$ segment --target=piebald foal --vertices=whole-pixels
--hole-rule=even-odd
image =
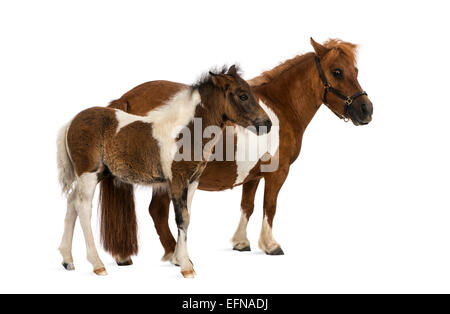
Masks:
[[[240,251],[250,251],[250,243],[247,237],[247,225],[254,209],[254,199],[260,180],[264,179],[263,221],[258,246],[269,255],[279,255],[284,253],[272,233],[273,222],[276,212],[278,195],[288,175],[290,167],[300,154],[304,132],[321,105],[324,104],[340,118],[351,121],[356,125],[366,125],[372,120],[373,106],[367,95],[363,91],[358,81],[358,70],[356,66],[356,45],[336,39],[329,40],[322,45],[310,39],[315,52],[299,55],[249,81],[257,100],[269,115],[273,124],[271,132],[257,139],[245,129],[235,126],[235,137],[234,141],[236,156],[240,156],[240,151],[256,152],[259,142],[267,140],[270,159],[279,165],[275,171],[261,171],[262,160],[254,159],[249,162],[237,158],[233,161],[225,160],[214,160],[208,163],[199,181],[199,190],[218,191],[232,188],[242,184],[241,216],[238,227],[232,239],[233,249]],[[102,221],[102,238],[107,239],[111,245],[106,249],[114,255],[121,251],[122,257],[132,261],[129,257],[137,252],[137,241],[134,216],[133,188],[125,185],[117,186],[112,184],[111,177],[102,181],[100,190],[104,192],[101,201]],[[161,106],[163,102],[155,95],[160,95],[161,91],[170,91],[179,87],[177,83],[164,81],[153,81],[139,85],[111,103],[110,107],[121,108],[126,111],[137,115]],[[162,192],[154,192],[149,209],[165,252],[163,259],[167,261],[174,251],[176,242],[170,231],[167,220],[169,211],[170,199],[169,194]],[[114,222],[118,215],[122,216],[121,226],[125,226],[127,231],[119,230],[128,237],[119,237]],[[228,144],[228,139],[224,136],[225,148]]]
[[[178,148],[176,142],[182,129],[187,128],[194,134],[193,118],[200,118],[202,123],[202,131],[209,126],[219,126],[223,128],[225,122],[230,120],[244,127],[252,126],[257,128],[264,126],[259,132],[270,130],[271,122],[269,118],[256,102],[249,86],[237,73],[234,65],[226,72],[206,75],[195,85],[184,88],[171,97],[162,107],[149,112],[144,116],[136,116],[117,109],[96,107],[82,111],[65,127],[60,131],[58,145],[59,178],[64,192],[68,194],[67,211],[64,234],[60,248],[63,259],[63,266],[70,271],[74,269],[71,249],[75,219],[79,216],[87,247],[87,257],[97,275],[107,275],[106,270],[97,253],[90,224],[92,201],[96,185],[102,178],[113,176],[120,183],[149,185],[167,190],[173,202],[178,230],[178,241],[172,259],[173,263],[180,265],[183,277],[193,277],[195,273],[188,255],[186,242],[190,216],[190,204],[200,176],[207,163],[207,154],[202,156],[198,162],[193,156],[197,144],[202,145],[202,150],[209,143],[203,138],[201,143],[190,142],[192,154],[185,160],[174,160],[175,154]]]

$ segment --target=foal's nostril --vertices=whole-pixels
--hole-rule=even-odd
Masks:
[[[256,127],[257,131],[258,134],[262,134],[269,133],[271,129],[272,125],[272,123],[270,119],[256,119],[258,120],[254,121],[254,126]]]

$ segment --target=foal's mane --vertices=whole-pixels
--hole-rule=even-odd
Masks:
[[[212,68],[208,71],[203,73],[195,83],[190,86],[192,91],[193,90],[208,86],[213,86],[212,77],[211,73],[215,74],[216,75],[226,75],[229,67],[225,65],[221,66],[223,67],[216,67]],[[238,76],[242,74],[241,70],[239,66],[235,66],[237,71]]]
[[[248,81],[251,86],[257,86],[262,85],[271,81],[278,76],[296,66],[302,65],[311,58],[314,54],[313,52],[309,52],[301,55],[298,55],[293,58],[289,59],[272,69],[264,72],[260,75]],[[326,48],[334,50],[339,53],[346,55],[355,65],[356,62],[357,45],[337,39],[329,39],[322,45]]]

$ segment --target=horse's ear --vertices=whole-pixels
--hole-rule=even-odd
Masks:
[[[311,37],[310,40],[311,44],[313,47],[316,53],[319,57],[320,58],[324,57],[330,50],[330,49],[325,47],[322,45],[318,43]]]
[[[236,76],[237,74],[237,70],[236,65],[232,65],[229,69],[227,73],[227,75]]]
[[[210,72],[211,78],[212,81],[215,86],[223,90],[227,90],[229,86],[229,82],[225,75],[219,74],[214,74]]]

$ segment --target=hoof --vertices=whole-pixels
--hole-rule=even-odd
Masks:
[[[96,275],[101,276],[106,276],[107,274],[105,267],[100,267],[102,268],[95,269],[94,272]]]
[[[67,263],[63,262],[62,265],[66,270],[71,271],[75,270],[75,268],[73,264],[74,263]]]
[[[184,278],[194,278],[196,274],[194,270],[192,269],[193,270],[189,270],[181,271],[181,272]]]
[[[284,253],[282,249],[280,248],[282,247],[279,247],[275,249],[270,252],[266,252],[267,255],[284,255]]]
[[[117,265],[120,266],[128,266],[133,265],[133,262],[131,258],[129,258],[129,259],[121,261],[116,261]]]
[[[243,246],[237,245],[233,247],[233,250],[240,251],[240,252],[251,251],[251,249],[249,245],[247,246],[241,247]]]

